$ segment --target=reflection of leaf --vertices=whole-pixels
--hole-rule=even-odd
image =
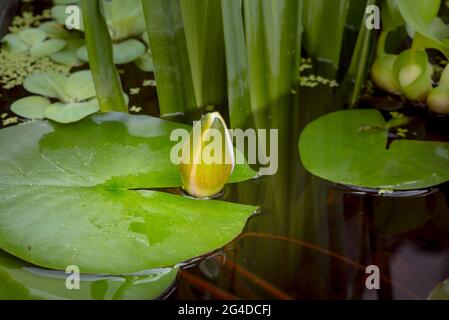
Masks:
[[[334,182],[364,187],[405,190],[424,188],[442,183],[449,180],[449,144],[442,142],[419,141],[413,140],[394,140],[387,150],[387,129],[383,129],[385,121],[380,113],[375,110],[350,110],[330,113],[308,124],[300,136],[299,149],[302,161],[307,170],[320,177]],[[378,129],[363,130],[368,127]]]
[[[68,126],[39,121],[23,125],[0,130],[1,155],[0,160],[0,247],[16,256],[40,266],[55,269],[65,269],[67,265],[76,264],[83,272],[117,274],[173,265],[221,247],[237,236],[241,231],[248,217],[255,211],[255,207],[213,200],[193,200],[185,197],[157,191],[135,189],[179,187],[181,183],[177,166],[170,161],[170,151],[175,142],[170,141],[170,134],[174,129],[190,127],[146,116],[135,116],[119,113],[108,113],[94,116]],[[236,165],[231,181],[241,181],[251,178],[256,174],[246,165]]]
[[[169,268],[149,270],[141,274],[121,276],[89,275],[80,274],[80,287],[76,290],[68,290],[66,286],[67,275],[65,272],[38,268],[5,252],[0,249],[0,283],[2,284],[0,290],[0,299],[48,299],[52,300],[59,299],[83,300],[100,299],[154,299],[159,297],[172,285],[176,278],[177,270]]]
[[[447,279],[441,283],[429,294],[428,299],[431,300],[449,300],[449,279]]]
[[[373,201],[373,208],[374,222],[376,229],[383,234],[398,234],[413,230],[421,226],[428,221],[429,217],[425,201],[420,197],[406,197],[402,198],[394,197],[376,197]]]

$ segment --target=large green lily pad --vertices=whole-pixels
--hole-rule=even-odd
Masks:
[[[179,187],[181,183],[177,167],[170,162],[169,154],[174,142],[168,141],[172,129],[186,126],[146,116],[109,113],[90,117],[72,125],[62,125],[45,121],[40,121],[0,130],[0,247],[12,254],[31,263],[48,268],[64,270],[69,264],[77,265],[83,273],[96,273],[119,274],[174,265],[183,261],[209,252],[226,244],[240,233],[248,217],[255,211],[255,207],[213,200],[196,200],[155,190],[142,190],[152,188]],[[252,178],[255,173],[246,165],[237,165],[231,180],[235,182]]]
[[[378,110],[350,110],[336,112],[325,115],[310,123],[301,134],[299,144],[299,150],[302,162],[307,170],[317,176],[333,182],[363,187],[402,190],[408,190],[424,188],[440,184],[449,180],[449,143],[428,141],[408,140],[394,140],[387,150],[387,139],[388,129],[384,128],[385,120]]]
[[[51,270],[39,268],[0,250],[0,300],[37,300],[61,300],[65,299],[76,300],[144,300],[160,298],[165,293],[170,290],[176,280],[178,268],[165,268],[149,270],[141,273],[118,276],[81,274],[80,276],[79,289],[67,290],[66,283],[67,278],[70,274],[63,271]]]

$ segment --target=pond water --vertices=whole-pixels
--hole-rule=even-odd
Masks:
[[[294,99],[287,104],[276,103],[255,116],[264,127],[279,127],[279,170],[276,175],[227,186],[222,197],[229,201],[261,206],[260,213],[250,218],[242,235],[230,244],[212,254],[186,263],[170,290],[158,295],[163,298],[174,299],[385,299],[424,299],[441,282],[449,277],[449,183],[431,189],[380,195],[370,190],[356,189],[327,182],[308,173],[301,164],[297,147],[299,134],[308,122],[324,114],[338,109],[339,88],[322,87],[301,88],[298,93],[299,99]],[[447,131],[419,110],[407,108],[416,118],[409,126],[413,139],[447,140]],[[158,109],[155,87],[144,87],[138,95],[131,95],[130,105],[142,107],[141,114],[158,115]],[[131,65],[123,66],[125,92],[140,85],[144,79],[153,79],[153,74],[144,74]],[[365,286],[365,267],[372,264],[379,266],[382,276],[380,290],[367,290]],[[12,90],[0,90],[0,114],[14,115],[9,110],[10,103],[25,93],[19,86]],[[397,102],[381,96],[361,102],[361,107],[397,108]],[[103,286],[114,285],[103,281]],[[8,260],[18,260],[9,255]],[[16,263],[15,268],[24,268]]]

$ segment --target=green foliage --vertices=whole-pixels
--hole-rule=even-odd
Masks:
[[[24,84],[25,89],[30,92],[41,96],[31,96],[19,99],[11,105],[11,111],[20,116],[31,119],[40,119],[47,118],[62,123],[68,123],[75,122],[93,113],[99,111],[93,79],[90,71],[79,71],[68,76],[55,72],[37,72],[25,79]],[[49,98],[59,99],[59,102],[50,103]]]
[[[63,300],[67,299],[74,300],[140,300],[157,299],[169,289],[176,279],[178,268],[169,268],[148,270],[143,273],[118,276],[94,275],[87,275],[81,274],[79,290],[68,290],[66,286],[67,274],[63,271],[43,269],[19,259],[0,250],[0,283],[2,284],[0,292],[0,300],[6,299],[11,300]]]
[[[111,39],[109,34],[109,30],[100,8],[101,4],[101,0],[81,0],[83,11],[85,34],[90,68],[92,72],[96,90],[99,107],[102,112],[112,111],[127,112],[127,108],[122,91],[121,83],[113,62],[113,55]]]
[[[182,19],[180,0],[142,0],[142,4],[146,21],[149,41],[152,52],[160,111],[162,115],[174,114],[194,109],[197,104],[193,87],[193,83],[187,48],[185,31]]]
[[[0,162],[1,177],[0,182],[0,247],[20,258],[43,267],[64,270],[69,265],[77,265],[83,273],[120,274],[173,265],[220,248],[238,235],[244,226],[247,218],[255,211],[255,207],[218,201],[195,200],[182,196],[149,189],[179,187],[181,183],[177,167],[169,161],[171,149],[174,144],[169,138],[173,129],[190,127],[146,116],[134,116],[121,113],[110,113],[94,116],[68,126],[39,121],[0,130],[0,143],[2,147]],[[256,174],[246,165],[237,165],[231,178],[233,182],[251,179]]]
[[[320,177],[333,182],[361,187],[400,190],[409,190],[430,187],[445,182],[449,180],[449,160],[447,156],[449,151],[449,143],[411,140],[394,140],[387,149],[387,139],[388,129],[382,116],[377,110],[352,110],[330,113],[308,124],[300,136],[299,149],[302,162],[307,170]]]

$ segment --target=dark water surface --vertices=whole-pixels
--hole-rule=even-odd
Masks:
[[[223,198],[230,201],[261,206],[260,213],[250,218],[242,235],[232,243],[211,255],[187,264],[179,274],[174,289],[162,296],[169,299],[218,299],[222,298],[261,299],[425,299],[433,288],[449,276],[449,183],[431,189],[380,195],[369,190],[359,190],[327,182],[306,172],[300,162],[297,145],[299,134],[307,123],[321,115],[338,109],[339,88],[318,87],[312,89],[300,89],[297,96],[290,96],[266,108],[254,117],[259,128],[279,128],[279,170],[276,175],[227,186]],[[421,112],[411,111],[417,117],[410,125],[410,131],[416,133],[416,139],[430,138],[437,140],[448,140],[444,126],[437,126],[432,118]],[[145,87],[139,96],[131,96],[131,104],[144,108],[142,113],[157,115],[158,109],[155,88]],[[365,286],[365,267],[372,264],[379,266],[382,276],[380,290],[367,290]],[[152,79],[153,75],[140,73],[132,66],[125,66],[125,92],[141,83],[143,79]],[[25,94],[20,87],[11,91],[0,90],[0,113],[8,112],[11,101]],[[363,107],[397,108],[397,102],[382,97],[363,102]]]

